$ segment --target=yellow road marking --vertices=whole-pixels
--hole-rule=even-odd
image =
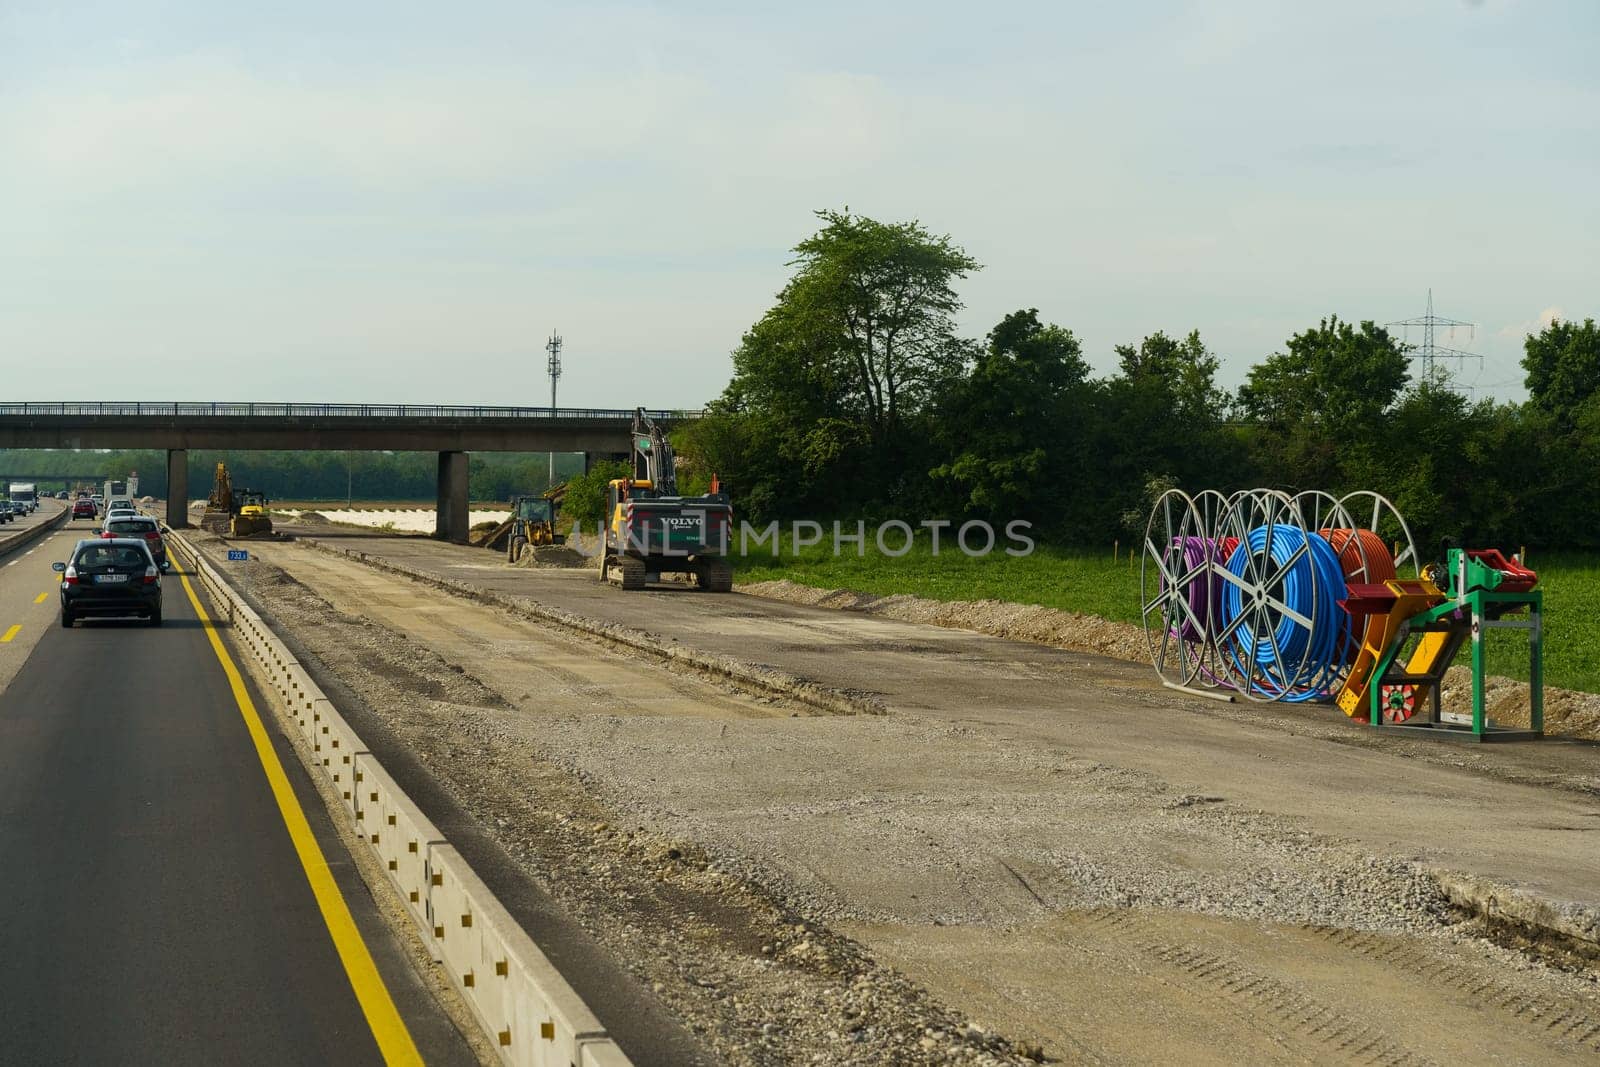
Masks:
[[[49,595],[47,591],[39,594],[35,599],[34,604],[41,604],[45,602]]]
[[[0,635],[0,643],[4,643],[11,642],[20,630],[22,625],[16,624],[7,629],[2,637]]]
[[[285,824],[339,956],[385,1062],[392,1064],[422,1064],[422,1059],[357,928],[291,786],[241,676],[185,573],[177,572],[227,678]]]

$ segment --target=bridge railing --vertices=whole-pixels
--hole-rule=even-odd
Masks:
[[[631,420],[633,409],[607,409],[486,406],[328,404],[202,402],[0,402],[0,416],[104,416],[373,418],[440,419]],[[657,420],[676,421],[700,417],[701,410],[650,410],[646,413]]]

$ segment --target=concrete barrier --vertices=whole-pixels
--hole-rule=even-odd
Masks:
[[[517,1067],[632,1067],[629,1059],[555,967],[442,834],[389,775],[285,645],[185,537],[168,529],[165,536],[184,555],[241,649],[256,662],[285,715],[307,742],[301,753],[313,771],[324,776],[340,798],[339,810],[385,873],[433,956],[469,1007],[503,1063]]]
[[[0,539],[0,559],[38,540],[50,532],[64,528],[70,519],[70,508],[64,508],[55,515],[26,530],[15,533]]]

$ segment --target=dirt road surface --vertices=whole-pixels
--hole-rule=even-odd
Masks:
[[[389,710],[395,729],[423,748],[440,745],[439,723],[453,725],[433,768],[511,838],[540,838],[539,849],[574,847],[532,824],[552,811],[498,812],[492,793],[580,790],[598,820],[678,842],[676,908],[697,917],[705,972],[663,965],[669,936],[625,900],[597,900],[546,876],[582,920],[727,1060],[744,1062],[870,1062],[888,1052],[934,1062],[999,1053],[970,1035],[999,1033],[1064,1060],[1266,1062],[1586,1061],[1600,1052],[1600,997],[1591,972],[1565,973],[1483,940],[1448,907],[1430,870],[1438,867],[1541,897],[1582,922],[1600,905],[1596,747],[1575,742],[1471,749],[1368,736],[1325,709],[1227,707],[1170,694],[1129,664],[955,631],[740,597],[673,591],[621,594],[583,573],[506,568],[493,554],[413,539],[322,539],[326,542],[874,696],[886,715],[828,715],[642,661],[536,622],[299,544],[257,545],[253,568],[231,570],[348,685]],[[864,1006],[829,977],[890,985],[886,963],[916,982]],[[609,859],[616,877],[663,866],[648,836]],[[455,758],[442,749],[491,743],[528,755],[528,762]],[[972,1032],[940,1022],[939,1004],[982,1027]],[[777,911],[802,920],[785,935]]]

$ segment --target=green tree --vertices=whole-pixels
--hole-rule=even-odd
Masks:
[[[1222,421],[1225,416],[1229,399],[1227,393],[1215,385],[1215,376],[1220,366],[1218,358],[1205,347],[1197,330],[1193,330],[1182,340],[1170,338],[1160,331],[1145,338],[1137,348],[1130,345],[1120,345],[1115,348],[1123,376],[1137,385],[1156,388],[1172,402],[1176,414],[1190,425],[1213,425]]]
[[[625,460],[606,460],[593,465],[588,472],[569,479],[561,507],[562,512],[576,524],[583,524],[591,527],[605,517],[608,483],[613,480],[632,476],[632,468]]]
[[[1332,490],[1346,483],[1346,467],[1368,462],[1361,454],[1382,438],[1384,416],[1392,410],[1409,379],[1409,362],[1405,348],[1372,321],[1363,321],[1358,328],[1334,316],[1288,340],[1285,352],[1276,354],[1252,368],[1239,393],[1240,406],[1252,423],[1250,439],[1259,469],[1270,483]]]
[[[1404,348],[1372,321],[1363,321],[1358,329],[1334,316],[1322,321],[1319,327],[1297,334],[1286,343],[1287,352],[1273,355],[1250,371],[1248,380],[1239,393],[1242,405],[1255,419],[1270,425],[1308,424],[1336,432],[1346,428],[1370,428],[1390,409],[1409,380],[1409,361]]]
[[[954,316],[962,306],[952,284],[980,266],[946,236],[933,236],[919,222],[883,223],[846,211],[818,211],[824,227],[795,247],[797,273],[779,297],[780,309],[812,343],[820,343],[826,356],[843,364],[835,371],[875,442],[892,437],[904,409],[917,406],[961,368],[961,346],[955,342]]]
[[[1027,518],[1037,522],[1058,517],[1050,505],[1059,502],[1059,482],[1081,451],[1080,413],[1088,370],[1079,342],[1067,328],[1040,323],[1037,308],[1009,313],[988,335],[988,345],[969,375],[951,384],[939,408],[938,436],[952,458],[934,467],[930,477],[954,490],[958,509],[994,519]]]
[[[739,457],[716,464],[743,507],[757,517],[868,508],[875,502],[917,490],[925,465],[907,466],[909,441],[926,435],[922,422],[933,398],[964,371],[971,347],[954,334],[954,314],[961,308],[953,284],[979,266],[947,237],[932,235],[917,222],[883,223],[846,212],[818,211],[823,227],[795,247],[794,274],[771,308],[745,335],[733,355],[735,375],[721,399],[711,406],[713,419],[738,421],[738,431],[718,431],[743,447]]]
[[[1600,389],[1600,330],[1592,318],[1579,325],[1568,321],[1554,320],[1539,333],[1528,335],[1524,341],[1525,355],[1521,362],[1526,374],[1525,382],[1532,402],[1541,410],[1555,417],[1563,426],[1569,427],[1575,422],[1577,409]]]

